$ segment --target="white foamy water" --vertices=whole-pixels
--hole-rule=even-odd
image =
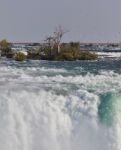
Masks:
[[[12,65],[0,64],[0,149],[3,150],[75,150],[121,150],[121,129],[120,108],[119,106],[121,101],[120,97],[121,85],[121,75],[113,71],[100,70],[97,74],[92,73],[87,71],[86,75],[82,75],[83,69],[80,69],[80,73],[76,74],[74,68],[70,70],[63,66],[60,68],[53,67],[45,66],[24,66],[21,63],[20,66]],[[99,107],[102,102],[101,95],[106,93],[114,93],[114,95],[105,102],[107,103],[111,99],[111,105],[109,109],[113,109],[111,112],[106,109],[109,104],[100,107],[101,112],[99,115]],[[108,119],[113,120],[109,126]],[[79,67],[78,65],[75,69],[77,70]]]

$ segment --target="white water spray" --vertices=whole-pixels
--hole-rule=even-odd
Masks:
[[[115,128],[109,128],[104,125],[100,121],[98,113],[98,108],[101,102],[99,95],[105,92],[109,91],[114,92],[118,89],[121,89],[121,83],[118,81],[121,79],[121,75],[117,74],[113,72],[100,72],[100,74],[96,75],[89,73],[85,76],[79,75],[68,75],[68,70],[63,68],[59,69],[32,67],[24,68],[8,67],[4,65],[0,67],[0,119],[1,117],[0,125],[0,149],[5,150],[63,150],[120,150],[121,130],[120,125],[120,109],[117,105],[115,108],[119,110],[116,113],[116,119]],[[65,76],[62,74],[67,74]],[[115,139],[112,141],[113,137]]]

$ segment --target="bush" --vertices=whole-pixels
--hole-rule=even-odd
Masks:
[[[37,60],[41,59],[41,55],[40,57],[39,53],[32,53],[28,52],[27,58],[30,59]]]
[[[1,56],[6,56],[7,54],[12,52],[11,48],[11,44],[6,40],[5,39],[1,41],[0,40],[0,44]]]
[[[77,60],[94,60],[98,58],[98,55],[94,53],[88,52],[83,51],[75,49],[76,48],[70,48],[70,51],[69,49],[67,50],[61,51],[61,52],[56,58],[56,60],[66,60],[70,61]]]
[[[57,60],[65,60],[69,61],[78,60],[80,57],[80,50],[79,45],[80,44],[76,43],[70,42],[72,43],[62,45],[61,50],[61,51],[56,57]]]
[[[92,53],[86,50],[81,50],[80,48],[80,44],[77,42],[72,42],[68,43],[63,43],[61,46],[61,50],[58,54],[57,51],[57,49],[53,47],[53,49],[50,48],[52,47],[44,47],[43,51],[44,55],[41,55],[41,59],[50,60],[56,60],[65,61],[63,60],[67,61],[82,60],[94,60],[98,58],[98,56],[94,53]]]
[[[80,58],[78,59],[83,60],[94,60],[98,58],[98,55],[94,53],[82,51],[80,54]]]
[[[15,57],[15,60],[18,61],[24,61],[26,59],[26,55],[24,53],[20,52],[18,52]]]
[[[61,53],[54,59],[63,61],[64,60],[69,61],[73,61],[74,59],[73,54],[68,52],[63,52]]]

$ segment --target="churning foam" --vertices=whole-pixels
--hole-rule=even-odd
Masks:
[[[64,150],[120,150],[121,146],[120,142],[121,138],[121,127],[120,102],[120,95],[114,98],[113,108],[115,109],[115,120],[113,124],[109,127],[102,122],[101,122],[99,118],[98,109],[101,103],[100,95],[107,92],[117,92],[121,90],[121,83],[119,82],[121,79],[121,75],[113,72],[102,71],[96,75],[89,73],[83,76],[81,75],[68,74],[68,70],[61,68],[63,69],[41,68],[34,67],[30,68],[20,67],[21,68],[6,66],[4,65],[0,67],[0,119],[1,117],[0,126],[0,149],[5,150]]]

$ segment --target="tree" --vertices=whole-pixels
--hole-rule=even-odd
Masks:
[[[58,26],[58,28],[57,26],[54,32],[53,41],[54,39],[54,45],[57,46],[57,51],[58,49],[57,53],[61,53],[60,52],[61,41],[64,34],[68,32],[68,31],[62,28],[62,26]]]
[[[47,45],[46,49],[47,49],[50,56],[51,57],[52,56],[52,52],[54,47],[54,38],[51,36],[47,36],[49,37],[46,37],[45,41]]]
[[[68,32],[68,31],[63,29],[62,26],[57,26],[59,27],[56,27],[55,31],[54,31],[52,36],[45,37],[47,38],[44,40],[46,43],[46,45],[43,50],[44,50],[44,52],[47,58],[52,60],[60,53],[61,49],[61,41],[64,34]]]
[[[52,50],[53,47],[54,42],[53,44],[54,41],[54,38],[51,36],[47,36],[49,37],[46,37],[45,41]]]

